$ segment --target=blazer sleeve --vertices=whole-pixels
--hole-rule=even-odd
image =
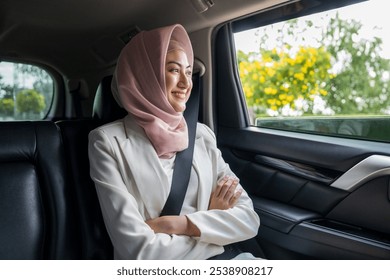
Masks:
[[[204,242],[223,246],[229,244],[249,239],[253,237],[257,234],[260,224],[260,218],[254,210],[252,201],[244,189],[235,207],[225,210],[214,210],[200,211],[186,215],[201,231],[201,235],[199,239]],[[202,124],[202,136],[206,145],[210,159],[215,166],[216,164],[217,181],[225,175],[234,175],[229,166],[223,159],[220,151],[217,147],[214,133],[209,128]],[[216,187],[217,182],[214,183],[213,191]],[[240,184],[237,188],[243,188]]]
[[[137,202],[127,189],[120,173],[118,163],[113,146],[110,139],[104,131],[98,129],[93,131],[89,135],[89,144],[90,174],[95,184],[105,224],[114,247],[115,258],[120,259],[206,259],[211,256],[221,253],[221,247],[206,243],[196,239],[187,236],[171,235],[159,233],[155,234],[153,230],[147,225],[139,211]]]

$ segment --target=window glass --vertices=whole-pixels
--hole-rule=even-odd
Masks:
[[[289,20],[235,33],[234,37],[236,46],[239,73],[252,124],[258,126],[279,129],[383,141],[390,141],[390,97],[389,92],[390,80],[389,76],[390,64],[390,18],[380,1],[373,0],[294,19]]]
[[[36,120],[45,118],[50,108],[53,98],[53,80],[49,74],[44,70],[36,66],[25,64],[6,62],[0,62],[0,121],[19,120]]]

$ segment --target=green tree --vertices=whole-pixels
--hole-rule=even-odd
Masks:
[[[45,100],[50,102],[53,97],[53,79],[45,70],[33,65],[25,64],[15,64],[14,69],[16,76],[18,80],[18,86],[22,88],[27,88],[32,85],[27,86],[26,81],[33,79],[33,88],[44,96]]]
[[[328,88],[329,94],[324,98],[335,112],[341,114],[355,114],[359,113],[370,114],[384,113],[390,107],[389,86],[389,80],[384,77],[388,75],[390,68],[389,60],[381,57],[380,53],[382,42],[381,38],[374,38],[373,40],[357,39],[363,24],[354,20],[348,21],[340,19],[338,13],[335,18],[331,19],[327,29],[322,40],[327,43],[327,49],[332,56],[334,63],[338,61],[341,67],[337,72],[337,76],[332,82]]]
[[[44,96],[38,92],[34,90],[28,89],[30,90],[24,90],[18,93],[16,97],[16,107],[18,111],[18,112],[22,113],[33,114],[37,114],[41,113],[44,109],[46,105]]]
[[[334,76],[328,72],[331,67],[330,61],[331,55],[323,48],[301,47],[294,53],[290,52],[291,46],[287,44],[283,46],[283,50],[279,51],[275,48],[271,50],[262,50],[260,53],[261,59],[256,59],[257,54],[253,53],[247,55],[241,52],[238,53],[239,60],[240,74],[248,104],[254,108],[257,114],[271,113],[266,111],[269,109],[278,114],[283,114],[283,110],[293,110],[303,112],[313,112],[314,101],[317,96],[325,96],[328,94],[326,85]]]
[[[280,115],[303,114],[352,114],[363,113],[367,114],[384,113],[390,108],[389,85],[389,60],[381,57],[380,53],[382,41],[378,38],[371,40],[357,39],[362,26],[359,22],[342,20],[338,15],[330,21],[325,31],[319,34],[316,46],[308,46],[305,42],[305,35],[308,30],[319,29],[310,21],[305,21],[304,28],[296,19],[288,21],[278,30],[277,45],[269,50],[267,43],[270,39],[265,30],[263,35],[259,33],[259,51],[247,54],[239,51],[238,56],[240,75],[248,105],[258,114]],[[324,103],[320,111],[314,104],[319,101]],[[287,42],[301,42],[298,48],[294,47]]]
[[[0,115],[3,116],[9,116],[13,114],[14,112],[14,100],[11,98],[1,98],[0,101]]]

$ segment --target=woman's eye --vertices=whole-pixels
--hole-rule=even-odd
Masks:
[[[169,72],[178,73],[179,73],[180,70],[176,68],[173,68],[169,70]]]

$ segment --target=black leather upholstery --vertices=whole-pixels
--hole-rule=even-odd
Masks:
[[[107,123],[124,117],[128,114],[124,109],[119,106],[113,96],[111,90],[111,86],[112,76],[105,76],[102,80],[98,87],[94,100],[92,117],[102,122]]]
[[[77,209],[81,232],[81,239],[82,239],[80,259],[113,259],[113,250],[111,242],[105,228],[94,184],[89,175],[88,142],[88,135],[91,130],[102,124],[99,120],[69,120],[67,121],[60,121],[56,123],[60,128],[62,135],[67,156],[67,162],[70,173],[71,182],[74,188],[75,198],[77,202]]]
[[[120,108],[113,97],[111,91],[111,84],[112,76],[107,76],[102,81],[98,88],[95,98],[93,110],[93,118],[80,120],[63,120],[56,123],[60,128],[67,157],[67,162],[77,203],[77,209],[79,216],[82,243],[81,246],[81,259],[113,259],[113,250],[111,242],[106,230],[102,216],[94,184],[89,175],[88,140],[88,135],[90,131],[99,126],[104,124],[124,117],[127,113],[124,109]]]
[[[94,184],[89,175],[88,140],[88,135],[90,131],[99,126],[124,116],[128,113],[118,106],[111,93],[111,77],[105,77],[99,87],[94,105],[93,115],[90,119],[74,120],[62,120],[55,123],[48,121],[14,122],[0,122],[0,259],[113,259],[112,245],[104,224]]]
[[[38,122],[0,122],[0,259],[73,259],[78,257],[80,244],[78,224],[75,217],[73,201],[66,174],[63,148],[60,135],[55,124],[51,122],[42,121]]]

